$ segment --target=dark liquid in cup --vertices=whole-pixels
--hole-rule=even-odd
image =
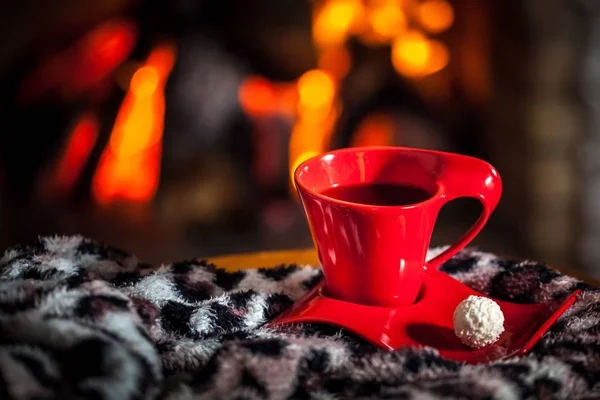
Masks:
[[[397,206],[408,205],[422,202],[428,199],[432,196],[429,192],[417,187],[408,185],[381,183],[373,183],[369,184],[364,184],[341,186],[329,188],[321,192],[324,196],[348,202],[380,206]]]

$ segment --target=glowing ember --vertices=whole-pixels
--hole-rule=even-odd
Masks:
[[[160,161],[162,150],[162,140],[164,117],[164,86],[174,62],[175,50],[171,45],[165,45],[154,49],[143,66],[138,69],[132,78],[129,90],[126,94],[116,119],[109,143],[101,158],[92,186],[94,197],[100,204],[106,204],[119,199],[142,201],[150,200],[157,189],[160,171]]]

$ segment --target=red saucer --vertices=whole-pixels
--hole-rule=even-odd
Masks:
[[[497,342],[479,349],[472,349],[462,344],[454,334],[453,325],[453,314],[458,304],[470,295],[485,296],[440,271],[435,270],[428,273],[418,300],[415,304],[396,308],[375,307],[341,301],[325,296],[324,281],[300,299],[290,308],[269,324],[271,326],[284,324],[306,322],[331,324],[351,331],[377,345],[390,350],[395,350],[405,346],[422,347],[426,346],[437,349],[443,358],[474,364],[495,361],[527,353],[558,318],[572,305],[580,291],[578,290],[564,298],[541,304],[519,304],[495,300],[503,311],[505,319],[505,331]]]

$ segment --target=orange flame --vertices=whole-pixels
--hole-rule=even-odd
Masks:
[[[147,201],[152,198],[158,186],[162,148],[162,139],[164,119],[164,86],[174,63],[175,49],[170,45],[164,45],[153,49],[145,64],[136,71],[131,80],[130,87],[123,101],[115,122],[108,145],[102,156],[92,183],[93,196],[99,204],[107,204],[118,199],[141,201]]]
[[[347,39],[353,36],[370,46],[392,45],[391,57],[392,65],[398,73],[413,79],[420,78],[433,74],[445,68],[450,58],[449,50],[443,43],[426,37],[424,32],[439,33],[449,28],[454,22],[454,12],[451,5],[445,0],[325,0],[315,3],[312,30],[314,42],[319,55],[318,69],[306,72],[297,82],[298,105],[289,145],[289,166],[291,175],[301,162],[326,150],[341,106],[338,89],[342,80],[347,75],[352,61],[346,46]],[[393,141],[395,123],[391,117],[383,115],[373,115],[366,119],[356,132],[353,146],[390,145]],[[261,95],[255,90],[256,106],[261,104]]]
[[[67,191],[73,186],[79,177],[88,158],[96,142],[98,136],[99,124],[95,116],[86,114],[78,122],[75,126],[69,142],[66,147],[66,151],[57,169],[57,182],[61,191]]]
[[[332,75],[323,70],[318,69],[305,72],[297,82],[299,102],[298,107],[298,117],[291,133],[289,149],[290,174],[293,182],[293,173],[299,164],[310,157],[324,152],[328,145],[338,113],[334,105],[336,98],[336,82]]]
[[[100,24],[93,29],[72,46],[50,58],[24,80],[20,89],[20,100],[26,103],[36,100],[40,97],[54,91],[65,98],[70,98],[93,88],[120,65],[132,51],[138,34],[136,25],[130,21],[122,19],[111,19]]]
[[[81,116],[75,124],[71,133],[68,138],[63,151],[56,165],[52,168],[48,174],[42,174],[38,183],[38,190],[40,190],[42,196],[49,197],[59,196],[61,197],[66,195],[72,190],[80,176],[91,153],[97,140],[99,128],[99,122],[95,115],[87,113]]]

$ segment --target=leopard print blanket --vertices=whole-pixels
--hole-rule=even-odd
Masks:
[[[282,265],[275,268],[228,272],[206,261],[185,261],[153,268],[126,253],[83,237],[43,237],[33,243],[7,249],[0,260],[0,399],[340,399],[344,398],[445,399],[600,399],[600,291],[535,262],[508,261],[476,250],[465,250],[443,266],[444,271],[467,284],[499,299],[524,303],[545,301],[582,288],[578,299],[527,356],[474,367],[440,358],[434,349],[405,349],[389,353],[333,328],[308,325],[269,329],[263,326],[321,279],[320,269],[309,266]]]

